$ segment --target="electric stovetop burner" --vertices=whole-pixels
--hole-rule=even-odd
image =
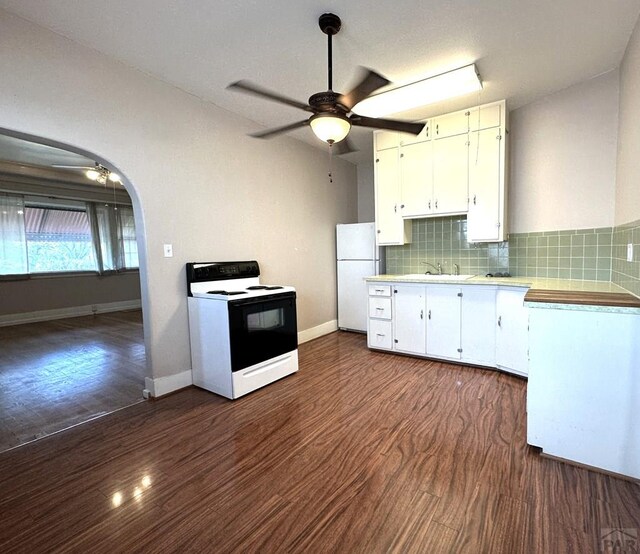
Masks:
[[[213,290],[211,291],[207,291],[207,294],[212,294],[229,295],[233,295],[246,294],[246,292],[244,291],[233,291],[217,290]]]
[[[260,290],[267,289],[267,286],[263,285],[256,285],[254,286],[250,286],[245,290]]]

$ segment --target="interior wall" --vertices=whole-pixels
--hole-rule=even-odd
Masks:
[[[190,369],[185,273],[186,261],[257,259],[261,264],[263,282],[293,285],[298,289],[298,324],[301,331],[336,319],[335,225],[357,220],[357,182],[355,165],[334,158],[333,183],[326,176],[326,152],[286,137],[263,142],[246,136],[257,125],[10,14],[0,10],[0,125],[7,129],[43,137],[63,145],[72,145],[114,166],[123,177],[133,199],[138,230],[143,242],[140,249],[145,333],[150,374],[154,378],[173,375]],[[164,243],[173,244],[173,258],[163,258]]]
[[[69,276],[43,277],[14,281],[0,281],[0,289],[2,293],[2,300],[0,304],[0,315],[16,314],[117,302],[140,300],[140,279],[137,270],[113,275],[98,276],[94,274]]]
[[[510,140],[509,231],[515,233],[605,227],[614,226],[618,111],[619,73],[615,70],[558,92],[510,113]]]
[[[638,115],[640,111],[640,19],[639,19],[628,44],[620,69],[619,126],[617,165],[617,179],[615,217],[615,225],[623,225],[640,219],[640,126],[638,122]]]
[[[371,222],[375,220],[375,206],[374,183],[374,168],[371,162],[359,163],[357,167],[357,186],[358,196],[357,200],[358,208],[358,222]]]

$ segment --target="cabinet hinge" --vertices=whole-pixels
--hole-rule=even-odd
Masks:
[[[502,135],[498,135],[496,138],[498,139],[496,140],[500,140],[502,139]]]
[[[463,293],[462,292],[458,292],[460,293],[457,293],[458,298],[459,297],[463,297]]]
[[[394,289],[394,294],[397,294],[398,290],[397,292],[397,289]]]
[[[459,348],[457,349],[458,353],[462,353],[463,349],[461,348]]]
[[[398,341],[397,339],[396,339],[394,339],[394,343],[396,343],[397,345]]]

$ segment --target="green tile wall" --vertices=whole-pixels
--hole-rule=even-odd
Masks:
[[[621,226],[615,227],[613,234],[612,265],[612,281],[626,289],[637,296],[640,296],[640,220]],[[630,243],[634,245],[633,261],[627,262],[627,245]]]
[[[613,231],[612,227],[591,229],[511,234],[508,241],[501,243],[468,243],[466,217],[456,217],[413,220],[413,242],[409,245],[386,247],[387,273],[397,274],[418,273],[436,270],[420,262],[441,263],[445,273],[453,273],[453,264],[459,264],[461,274],[482,274],[508,271],[514,276],[610,281],[612,274],[612,243]]]
[[[467,243],[467,224],[466,217],[431,218],[413,221],[413,242],[407,245],[386,247],[386,273],[396,274],[423,273],[428,270],[435,274],[435,269],[420,262],[428,262],[434,265],[441,262],[444,273],[453,273],[454,264],[459,264],[460,274],[483,274],[509,271],[509,243]]]
[[[612,227],[558,231],[509,234],[510,272],[515,276],[607,281],[611,281]]]

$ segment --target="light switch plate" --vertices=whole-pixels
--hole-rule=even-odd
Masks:
[[[635,246],[631,243],[630,242],[627,246],[627,260],[628,262],[632,262],[633,260],[633,246]]]
[[[165,244],[163,245],[164,249],[164,257],[173,257],[173,255],[172,244]]]

